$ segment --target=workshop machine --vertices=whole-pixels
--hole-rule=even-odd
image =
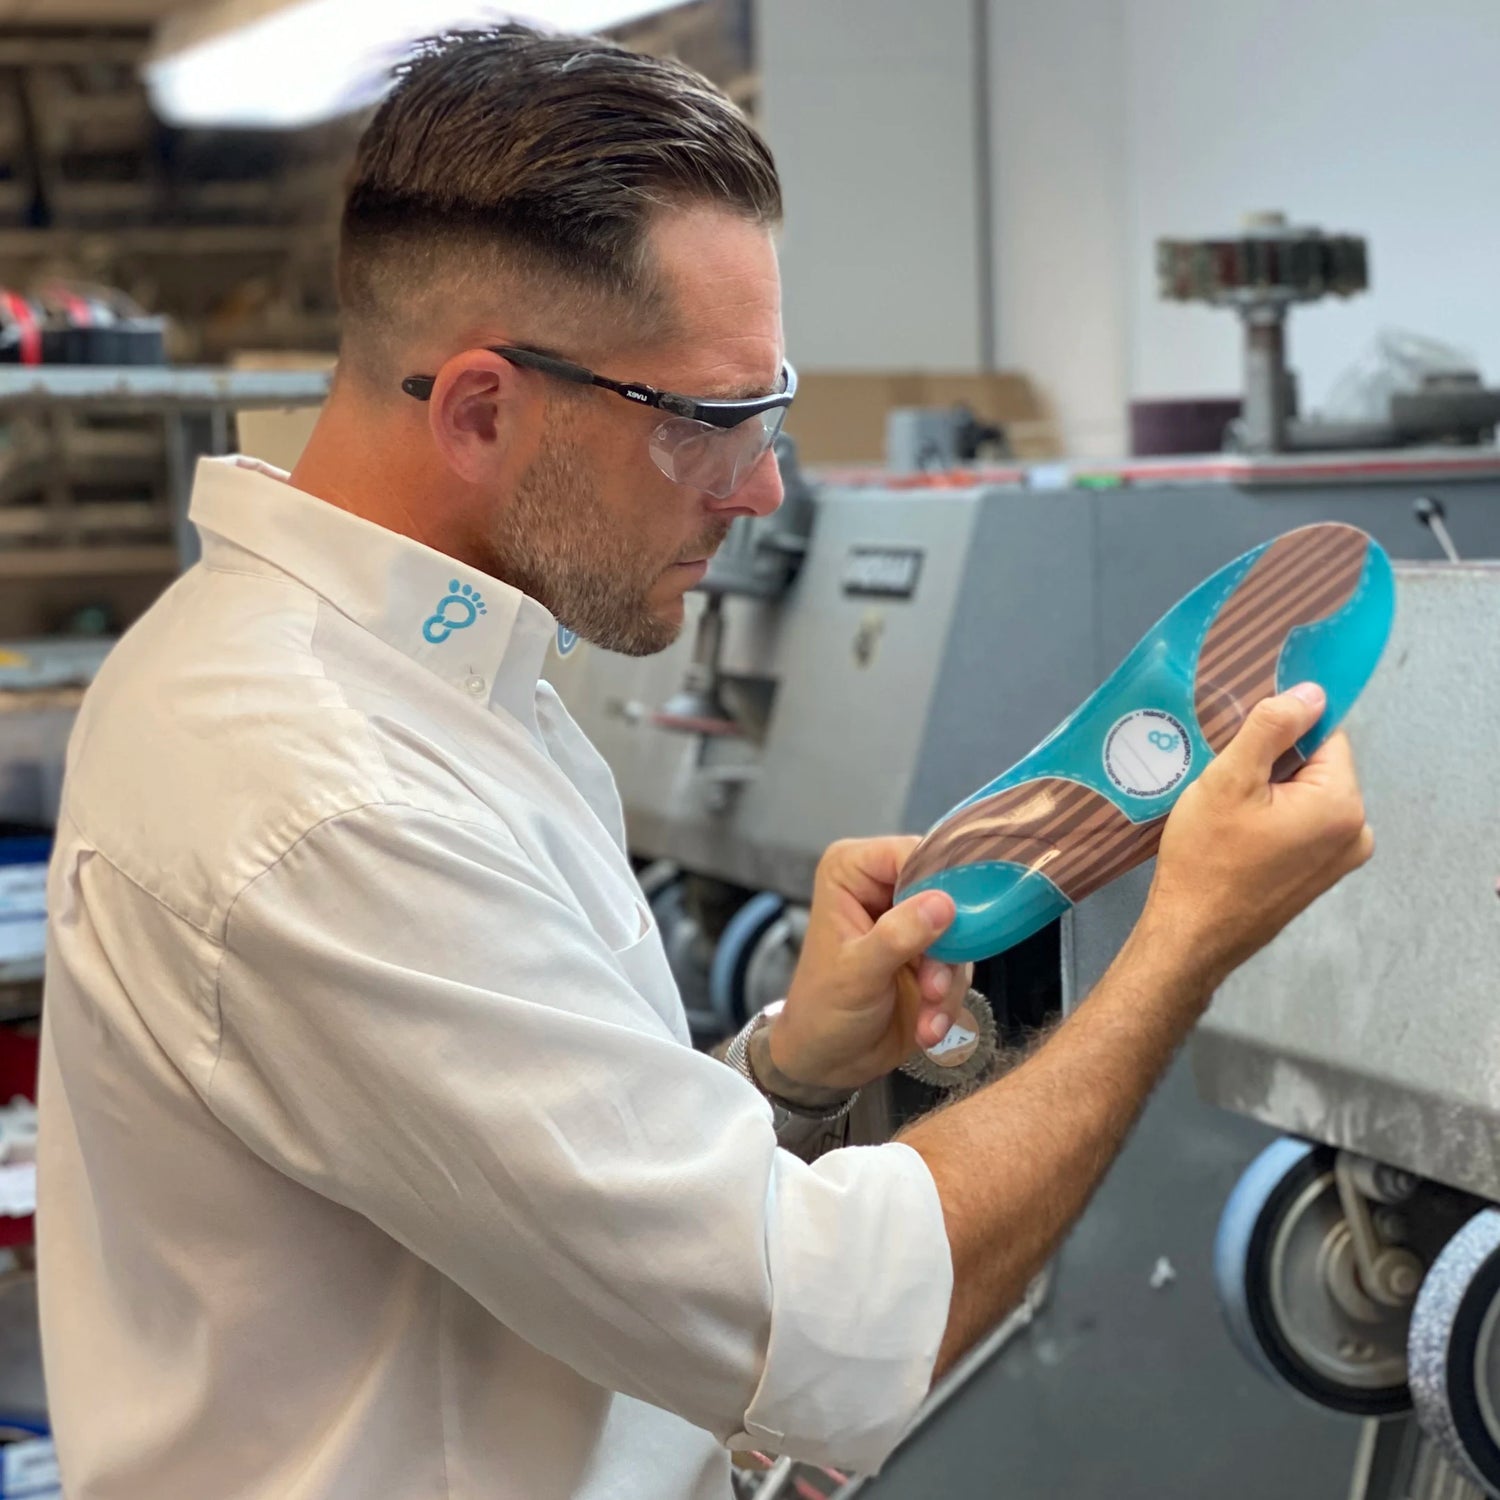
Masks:
[[[1351,721],[1381,855],[1228,985],[1203,1026],[1192,1065],[1174,1069],[1056,1264],[1045,1307],[1027,1309],[1026,1331],[919,1425],[877,1480],[850,1484],[875,1496],[1112,1494],[1117,1497],[1344,1495],[1422,1498],[1500,1491],[1500,1228],[1494,1033],[1482,1010],[1500,844],[1500,795],[1485,783],[1500,698],[1500,567],[1446,563],[1451,555],[1500,559],[1500,403],[1475,381],[1437,383],[1354,434],[1302,420],[1284,360],[1286,308],[1328,292],[1353,294],[1367,275],[1363,242],[1262,221],[1242,238],[1160,250],[1166,294],[1232,304],[1246,320],[1250,392],[1229,453],[1094,465],[987,465],[925,471],[903,454],[886,470],[802,476],[782,449],[789,502],[776,516],[738,523],[703,584],[682,640],[662,656],[629,660],[578,643],[548,673],[615,771],[640,872],[700,1040],[722,1035],[784,991],[804,926],[817,858],[838,837],[924,829],[1043,738],[1105,677],[1166,606],[1230,558],[1293,527],[1330,519],[1363,527],[1399,560],[1398,621],[1386,662]],[[1148,869],[1126,877],[979,973],[1007,1041],[1020,1040],[1087,993],[1130,931],[1149,881]],[[1407,1339],[1423,1342],[1434,1378],[1411,1374]],[[891,1121],[925,1102],[911,1090],[890,1102]],[[931,423],[891,426],[932,447]],[[1261,1156],[1271,1126],[1294,1136]]]
[[[1248,1170],[1224,1211],[1215,1270],[1238,1339],[1254,1360],[1298,1393],[1336,1411],[1395,1419],[1369,1429],[1362,1456],[1368,1495],[1500,1494],[1500,1209],[1500,1028],[1493,997],[1500,964],[1500,787],[1493,753],[1500,705],[1500,566],[1490,563],[1398,566],[1398,617],[1387,656],[1350,720],[1380,857],[1334,890],[1224,986],[1197,1037],[1192,1061],[1203,1098],[1286,1131]],[[1439,1453],[1469,1482],[1457,1489]]]

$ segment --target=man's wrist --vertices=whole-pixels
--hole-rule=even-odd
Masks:
[[[1212,941],[1186,923],[1175,921],[1149,899],[1144,912],[1117,957],[1115,966],[1128,967],[1133,977],[1146,983],[1147,987],[1173,1007],[1199,1015],[1207,1008],[1215,991],[1229,970],[1219,965]]]
[[[769,1096],[805,1110],[832,1110],[846,1102],[856,1090],[845,1088],[828,1088],[807,1083],[784,1072],[776,1063],[770,1041],[777,1022],[774,1018],[768,1023],[757,1027],[748,1038],[747,1059],[756,1083]]]

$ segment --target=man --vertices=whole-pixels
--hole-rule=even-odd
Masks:
[[[1263,705],[1171,818],[1142,924],[1091,999],[1020,1069],[881,1147],[831,1151],[809,1165],[778,1145],[770,1096],[817,1116],[943,1034],[965,978],[921,956],[953,917],[946,896],[889,904],[909,838],[840,844],[821,862],[805,948],[785,1009],[758,1037],[750,1079],[692,1049],[660,943],[634,885],[612,778],[540,675],[559,624],[613,650],[649,653],[675,638],[689,591],[735,518],[773,510],[781,493],[770,444],[795,382],[784,362],[773,235],[781,200],[766,148],[722,98],[680,65],[510,28],[432,44],[407,70],[361,142],[346,205],[339,267],[346,331],[335,389],[291,478],[243,462],[205,463],[192,506],[205,554],[117,648],[90,694],[74,736],[53,874],[42,1106],[42,1303],[51,1400],[69,1500],[425,1500],[430,1497],[725,1499],[729,1448],[758,1448],[875,1469],[940,1372],[1010,1307],[1086,1202],[1171,1055],[1223,976],[1371,850],[1346,746],[1337,740],[1288,785],[1268,785],[1271,765],[1319,717],[1320,694],[1304,688]]]

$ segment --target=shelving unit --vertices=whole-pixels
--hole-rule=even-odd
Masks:
[[[0,368],[0,419],[18,409],[63,408],[121,413],[287,409],[321,403],[328,391],[328,375],[306,370],[243,370],[157,366],[39,366]]]
[[[311,370],[230,370],[215,368],[41,366],[0,368],[0,564],[0,578],[22,581],[68,580],[84,593],[111,579],[154,580],[156,590],[196,554],[196,542],[186,524],[187,501],[197,457],[232,451],[235,412],[318,406],[328,393],[328,373]],[[11,589],[8,613],[0,613],[0,631],[32,633],[56,629],[58,622],[40,601],[30,616],[16,613],[20,597]],[[115,603],[116,614],[134,613],[131,603]]]

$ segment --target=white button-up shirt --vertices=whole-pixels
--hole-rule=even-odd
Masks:
[[[39,1223],[44,1350],[53,1418],[69,1500],[726,1500],[729,1447],[769,1449],[866,1470],[879,1466],[924,1396],[947,1315],[952,1272],[939,1201],[924,1163],[902,1144],[834,1151],[810,1166],[777,1146],[769,1105],[740,1075],[693,1049],[660,939],[632,876],[612,776],[540,675],[557,629],[547,610],[508,586],[292,488],[277,471],[231,459],[202,465],[192,506],[204,554],[118,645],[88,695],[74,734],[49,889]]]

